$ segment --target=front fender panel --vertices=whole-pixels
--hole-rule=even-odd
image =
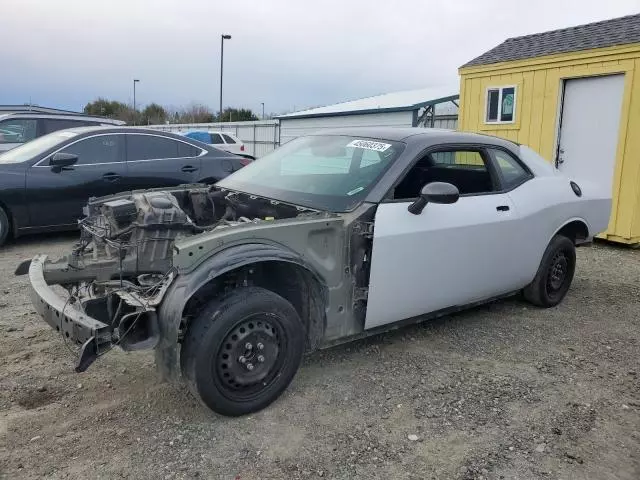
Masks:
[[[229,247],[211,256],[203,262],[194,270],[185,275],[179,275],[167,292],[160,307],[159,313],[161,340],[156,349],[156,363],[163,377],[169,379],[174,379],[178,377],[178,333],[184,309],[188,301],[199,289],[212,280],[228,272],[243,266],[259,262],[270,261],[283,261],[298,265],[310,271],[325,289],[327,285],[320,274],[298,254],[283,247],[268,244],[248,243]]]

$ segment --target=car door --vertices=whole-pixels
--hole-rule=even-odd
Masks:
[[[465,147],[432,152],[418,160],[396,186],[389,199],[379,204],[375,217],[369,288],[365,326],[368,329],[400,320],[453,307],[466,305],[511,291],[518,276],[518,259],[519,247],[511,239],[517,224],[518,215],[508,194],[503,191],[486,149]],[[428,204],[419,215],[412,214],[408,210],[424,185],[436,181],[442,181],[454,184],[461,192],[460,198],[453,204]]]
[[[201,149],[190,144],[173,138],[154,134],[136,134],[126,134],[126,143],[127,161],[130,178],[133,188],[142,189],[180,185],[194,182],[200,169],[200,159]]]
[[[32,226],[37,227],[68,225],[75,224],[83,215],[82,210],[90,197],[97,197],[117,193],[126,189],[127,164],[124,160],[124,140],[121,134],[100,134],[82,138],[49,155],[27,170],[26,178],[26,194]],[[52,168],[49,164],[51,157],[57,152],[77,155],[78,159],[77,164],[61,169]]]

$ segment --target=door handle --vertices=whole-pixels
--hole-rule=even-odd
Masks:
[[[103,179],[106,181],[113,182],[118,181],[121,177],[121,176],[115,173],[107,173],[103,175]]]
[[[509,211],[510,209],[510,207],[506,205],[501,205],[496,207],[496,210],[500,212]]]
[[[198,170],[197,168],[190,165],[186,165],[181,168],[181,171],[187,173],[192,173]]]

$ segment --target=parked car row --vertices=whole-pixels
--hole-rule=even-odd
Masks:
[[[252,159],[256,158],[250,155],[245,152],[245,145],[241,140],[231,133],[218,131],[190,131],[183,134],[186,137],[197,140],[215,147],[216,148]]]
[[[0,153],[9,150],[34,139],[55,131],[71,128],[87,126],[124,126],[125,122],[118,120],[81,114],[50,114],[35,112],[17,112],[0,116]],[[209,145],[221,150],[251,159],[256,158],[246,152],[244,143],[237,137],[229,132],[215,131],[189,131],[181,135]]]
[[[250,160],[218,149],[188,137],[166,132],[122,126],[105,127],[82,127],[56,131],[27,142],[0,155],[0,246],[11,236],[15,237],[31,232],[72,229],[77,228],[77,222],[83,215],[82,209],[90,197],[103,196],[130,190],[175,186],[180,184],[199,183],[212,184],[248,164]]]

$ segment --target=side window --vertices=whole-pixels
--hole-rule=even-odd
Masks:
[[[100,135],[81,140],[65,148],[60,152],[74,154],[78,156],[78,164],[81,165],[113,163],[122,161],[122,149],[123,135]]]
[[[0,144],[13,143],[25,143],[35,138],[36,134],[37,120],[31,119],[8,119],[0,123]]]
[[[515,187],[531,176],[518,161],[511,155],[501,150],[491,150],[493,156],[495,160],[496,167],[501,177],[501,182],[504,189],[509,189]]]
[[[487,88],[486,101],[485,123],[513,123],[515,118],[516,96],[515,86]]]
[[[453,151],[447,151],[435,152],[431,154],[431,158],[435,166],[452,166],[452,167],[481,169],[487,172],[487,168],[480,152],[474,151],[455,150]]]
[[[211,133],[210,135],[211,139],[210,143],[213,144],[224,144],[224,142],[221,137],[220,134],[215,133]]]
[[[199,155],[201,150],[193,146],[183,142],[178,142],[178,157],[182,158],[187,157],[195,157]]]
[[[94,124],[87,122],[77,120],[63,119],[43,119],[43,123],[44,127],[43,132],[45,134],[51,133],[59,130],[78,127],[89,125],[94,125]]]
[[[133,161],[172,158],[179,158],[178,145],[180,142],[164,137],[152,135],[141,135],[131,134],[127,136],[127,161]]]
[[[495,183],[489,171],[487,156],[478,150],[451,149],[431,153],[420,159],[409,171],[394,190],[393,199],[413,199],[418,198],[421,190],[426,184],[433,182],[444,182],[453,184],[457,187],[461,195],[475,195],[496,191]]]
[[[222,136],[227,144],[235,144],[236,142],[233,138],[228,135],[224,134],[222,134]]]

